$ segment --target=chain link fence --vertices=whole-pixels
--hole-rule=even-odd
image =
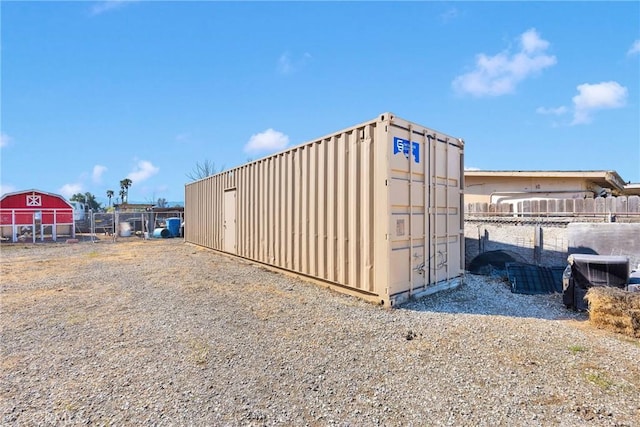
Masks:
[[[167,220],[171,218],[178,218],[180,224],[183,224],[183,212],[179,210],[174,211],[152,212],[101,212],[91,213],[88,228],[92,241],[97,240],[101,236],[110,236],[115,240],[120,237],[138,237],[147,239],[154,237],[182,237],[182,226],[179,230],[178,235],[164,233],[153,233],[157,230],[168,229]]]

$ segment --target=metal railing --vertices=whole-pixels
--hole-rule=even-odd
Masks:
[[[180,218],[180,224],[183,220],[183,211],[153,212],[117,212],[103,212],[91,213],[90,217],[89,230],[92,242],[98,240],[100,235],[105,236],[110,236],[114,241],[119,237],[133,237],[135,236],[146,239],[152,237],[155,229],[160,228],[167,228],[166,220],[170,218]]]

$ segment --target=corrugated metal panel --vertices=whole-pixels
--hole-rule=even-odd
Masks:
[[[463,237],[462,208],[463,142],[386,113],[373,120],[271,156],[187,185],[185,199],[185,236],[187,241],[308,276],[337,286],[343,290],[389,305],[410,296],[433,289],[437,283],[449,283],[463,273]]]

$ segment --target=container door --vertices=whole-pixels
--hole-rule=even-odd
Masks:
[[[230,190],[224,192],[224,216],[223,225],[224,229],[223,240],[223,248],[225,252],[236,253],[236,189]]]
[[[389,190],[390,216],[391,221],[389,238],[391,250],[390,267],[389,296],[405,292],[411,294],[427,284],[428,276],[424,274],[428,267],[425,262],[425,157],[424,137],[409,131],[404,128],[392,128],[391,145],[388,149],[390,153],[389,162],[390,169]]]
[[[463,245],[463,215],[461,211],[462,189],[462,150],[455,141],[451,141],[440,135],[432,139],[430,154],[430,211],[428,227],[430,231],[430,245],[429,249],[430,271],[430,279],[432,283],[443,281],[458,276],[461,272]]]

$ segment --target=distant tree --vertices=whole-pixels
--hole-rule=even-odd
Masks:
[[[108,206],[111,207],[111,200],[114,195],[114,191],[112,190],[107,190],[106,194],[109,201]]]
[[[83,193],[85,194],[79,193],[75,194],[69,199],[72,201],[76,201],[85,204],[90,209],[94,211],[98,211],[102,209],[101,204],[98,202],[93,194],[89,192]]]
[[[90,209],[94,211],[95,212],[102,210],[102,208],[101,203],[100,203],[96,200],[96,196],[89,192],[85,192],[86,202]]]
[[[164,208],[168,207],[168,203],[166,199],[164,198],[158,198],[156,204],[156,206],[160,208]]]
[[[81,203],[86,204],[86,196],[82,193],[77,193],[73,195],[72,195],[70,199],[72,201],[76,201]]]
[[[128,178],[126,178],[120,181],[121,195],[123,203],[128,203],[128,190],[132,185],[132,180]]]
[[[125,203],[125,193],[124,189],[121,189],[119,192],[119,200],[122,202],[120,203]]]
[[[204,159],[203,163],[197,162],[196,165],[192,171],[185,175],[192,181],[196,181],[202,179],[220,172],[224,170],[224,166],[218,170],[215,166],[215,163],[211,161]]]

